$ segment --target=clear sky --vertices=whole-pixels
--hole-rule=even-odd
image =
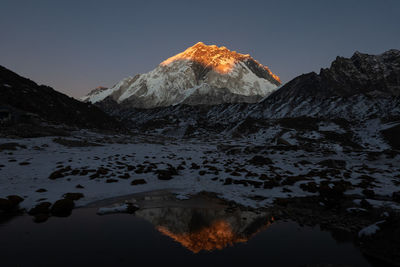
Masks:
[[[71,96],[79,97],[98,86],[111,86],[123,78],[152,70],[163,60],[180,52],[200,41],[221,46],[243,53],[248,53],[261,63],[267,66],[285,82],[300,74],[318,70],[327,66],[338,56],[350,57],[356,50],[376,55],[392,48],[400,49],[400,0],[298,0],[254,1],[250,0],[210,1],[180,1],[166,0],[162,1],[86,0],[0,0],[0,64],[41,84],[49,85]]]

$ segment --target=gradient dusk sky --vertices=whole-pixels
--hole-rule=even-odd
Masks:
[[[301,74],[327,67],[338,56],[350,57],[356,50],[366,53],[378,54],[390,49],[400,49],[400,1],[396,0],[359,0],[255,1],[248,0],[234,1],[175,1],[171,0],[153,1],[94,0],[90,1],[60,0],[0,0],[0,65],[10,69],[41,84],[45,84],[74,97],[83,96],[90,90],[98,86],[111,86],[123,78],[150,71],[165,59],[178,53],[200,41],[208,44],[223,45],[230,49],[244,54],[248,53],[261,63],[267,66],[285,82]]]

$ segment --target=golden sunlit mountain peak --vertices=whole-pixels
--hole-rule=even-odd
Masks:
[[[268,67],[261,64],[257,61],[252,58],[249,54],[242,54],[235,51],[230,50],[224,46],[219,47],[215,45],[207,45],[202,42],[199,42],[194,45],[185,50],[185,51],[167,59],[160,64],[162,66],[167,66],[177,61],[191,61],[196,62],[200,64],[205,67],[210,68],[216,72],[222,74],[226,74],[232,71],[238,63],[243,61],[250,60],[254,62],[258,67],[265,70],[280,84],[281,82],[279,77],[271,72]]]

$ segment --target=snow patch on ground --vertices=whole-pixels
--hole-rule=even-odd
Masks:
[[[358,236],[361,237],[367,237],[376,234],[376,232],[380,230],[380,227],[378,225],[385,222],[384,219],[383,221],[379,221],[373,224],[366,227],[359,231]]]

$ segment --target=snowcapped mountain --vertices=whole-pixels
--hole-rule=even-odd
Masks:
[[[231,51],[225,47],[209,46],[200,42],[186,50],[164,61],[153,70],[145,74],[139,74],[133,77],[127,77],[109,89],[92,91],[86,96],[82,100],[94,103],[100,102],[109,97],[119,104],[126,107],[145,108],[163,107],[180,104],[199,105],[203,104],[210,105],[243,102],[253,103],[258,101],[275,91],[281,85],[279,77],[272,73],[268,67],[262,65],[250,56]]]
[[[108,89],[108,88],[101,86],[99,86],[92,90],[85,96],[80,99],[81,100],[85,102],[89,102],[88,101],[91,96],[97,95],[104,91]]]
[[[165,133],[170,132],[177,135],[186,136],[193,132],[211,134],[238,132],[242,135],[246,135],[248,131],[256,132],[261,131],[270,121],[288,118],[295,118],[300,124],[303,117],[309,117],[321,119],[343,119],[347,121],[359,122],[379,118],[383,121],[394,121],[400,119],[400,50],[391,50],[379,55],[368,55],[357,52],[350,58],[338,57],[332,64],[330,68],[324,69],[318,74],[313,72],[299,76],[284,85],[264,99],[256,103],[226,103],[218,105],[208,106],[179,105],[149,109],[141,109],[124,107],[109,98],[96,104],[111,115],[121,118],[132,128],[142,132]]]

